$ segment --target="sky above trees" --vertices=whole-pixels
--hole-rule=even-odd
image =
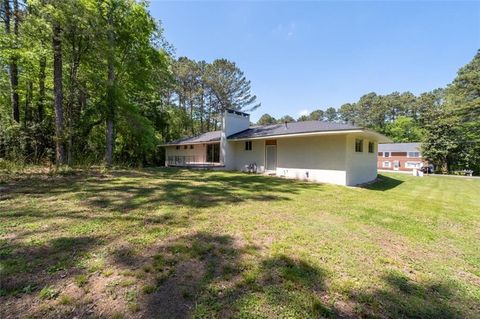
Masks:
[[[480,46],[480,2],[366,3],[335,3],[331,2],[311,3],[271,3],[167,2],[151,1],[150,12],[156,18],[161,19],[164,26],[166,39],[175,46],[175,54],[209,62],[217,58],[225,58],[235,61],[252,83],[252,89],[262,106],[251,115],[254,122],[265,112],[279,118],[287,113],[295,117],[314,110],[340,106],[345,103],[357,101],[366,92],[374,91],[380,94],[387,94],[394,91],[408,91],[417,94],[445,86],[451,82],[459,68],[470,61]]]

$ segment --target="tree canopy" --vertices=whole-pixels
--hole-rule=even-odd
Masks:
[[[159,144],[180,137],[217,129],[220,122],[219,115],[224,109],[253,110],[260,105],[251,90],[251,83],[235,63],[224,59],[217,59],[211,63],[191,60],[186,57],[175,58],[171,46],[164,37],[162,25],[150,15],[146,2],[131,0],[75,0],[55,1],[35,0],[27,1],[1,0],[0,16],[3,22],[0,28],[0,158],[23,163],[91,164],[104,163],[109,166],[114,163],[139,165],[162,163],[163,154]]]
[[[164,155],[160,144],[181,137],[219,129],[221,113],[227,108],[249,112],[261,107],[247,77],[235,62],[220,58],[210,62],[193,60],[187,57],[175,57],[173,46],[165,39],[162,25],[151,16],[146,2],[131,0],[28,0],[1,0],[0,5],[0,149],[0,159],[21,163],[55,163],[59,165],[96,164],[103,163],[108,166],[115,163],[133,165],[162,164]],[[470,62],[459,70],[457,76],[448,87],[416,95],[409,92],[394,92],[384,95],[370,92],[360,97],[358,101],[344,104],[339,107],[318,108],[309,114],[301,116],[298,121],[312,120],[350,123],[370,128],[388,136],[397,142],[422,142],[424,156],[444,170],[470,169],[480,174],[480,50]],[[268,124],[296,121],[291,115],[285,115],[278,119],[265,113],[257,123]]]

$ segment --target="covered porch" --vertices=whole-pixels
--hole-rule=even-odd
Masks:
[[[186,144],[166,147],[166,158],[165,165],[171,167],[189,167],[193,168],[198,167],[198,168],[207,167],[219,167],[224,165],[220,161],[220,143],[204,143],[200,144]]]

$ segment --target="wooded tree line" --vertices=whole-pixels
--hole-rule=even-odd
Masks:
[[[221,112],[227,108],[248,111],[254,110],[260,105],[251,90],[250,83],[235,63],[222,58],[209,63],[183,57],[176,59],[171,46],[164,38],[162,26],[149,13],[146,3],[129,0],[0,0],[0,137],[0,158],[17,163],[55,163],[61,165],[93,164],[104,163],[109,167],[113,162],[134,165],[164,163],[160,143],[184,136],[219,129]],[[338,108],[319,109],[296,120],[320,120],[349,122],[371,128],[387,135],[397,142],[423,141],[424,154],[435,164],[445,170],[468,168],[479,173],[480,57],[478,52],[473,60],[459,71],[457,77],[447,88],[439,89],[416,96],[409,92],[384,95],[370,93],[363,96],[355,103],[347,103]],[[267,114],[260,119],[259,124],[294,121],[293,117],[287,115],[277,120]]]
[[[316,110],[307,115],[300,116],[297,121],[316,120],[349,123],[373,129],[389,137],[395,142],[422,142],[423,154],[440,170],[444,172],[463,169],[474,170],[476,174],[480,174],[480,50],[470,63],[460,69],[452,83],[445,88],[433,90],[416,96],[409,92],[400,93],[396,92],[386,95],[379,95],[373,92],[363,95],[357,102],[344,104],[338,109],[330,107],[325,110]],[[257,123],[261,125],[296,121],[291,115],[287,115],[277,120],[268,114],[263,114]]]
[[[250,93],[250,83],[235,63],[222,59],[210,63],[193,61],[186,58],[175,59],[171,45],[164,39],[162,26],[149,13],[146,3],[132,0],[0,0],[0,142],[0,159],[21,163],[55,163],[59,165],[96,164],[104,162],[108,167],[114,162],[133,165],[162,163],[161,142],[214,129],[219,125],[219,114],[224,108],[249,109],[257,107],[255,96]]]

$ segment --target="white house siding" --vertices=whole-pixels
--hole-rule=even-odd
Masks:
[[[222,121],[222,129],[220,145],[220,160],[224,165],[227,170],[236,170],[236,154],[235,149],[233,144],[227,140],[227,137],[231,135],[245,130],[249,128],[250,124],[250,119],[248,115],[241,115],[225,111]]]
[[[165,147],[167,160],[169,156],[194,156],[196,162],[206,162],[206,144],[196,144],[195,146],[194,144],[194,149],[190,149],[190,145],[187,145],[187,149],[186,150],[182,144],[179,149],[177,151],[176,146],[169,146]]]
[[[245,141],[231,142],[228,143],[232,146],[229,148],[235,152],[235,170],[245,171],[245,165],[256,164],[257,166],[257,172],[264,172],[265,164],[265,140],[252,140],[252,150],[248,151],[245,150]]]
[[[367,137],[359,135],[347,135],[347,148],[346,150],[347,154],[346,158],[347,172],[346,185],[356,185],[366,183],[376,179],[377,175],[377,152],[378,144],[376,141],[370,140]],[[355,138],[363,139],[363,152],[355,152]],[[368,153],[368,142],[374,142],[374,153]]]
[[[309,180],[317,182],[346,185],[346,168],[345,164],[346,148],[346,135],[329,135],[327,136],[295,137],[277,139],[277,164],[276,175],[299,179]]]

